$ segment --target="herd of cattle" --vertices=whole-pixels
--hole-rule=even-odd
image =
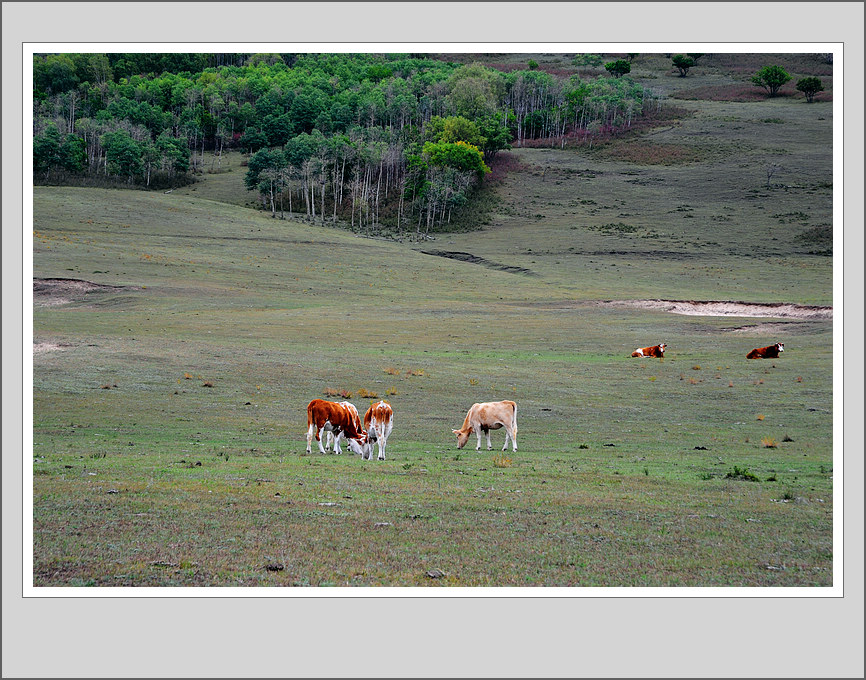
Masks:
[[[393,409],[386,401],[380,401],[371,405],[366,412],[362,422],[357,408],[348,401],[338,403],[315,398],[307,406],[307,454],[311,453],[312,440],[314,436],[323,454],[332,449],[334,453],[341,454],[340,439],[345,438],[351,451],[366,460],[371,460],[374,446],[378,445],[378,460],[384,460],[387,441],[393,427]],[[487,449],[491,451],[490,431],[505,427],[506,433],[503,451],[507,450],[510,439],[513,451],[517,451],[517,434],[516,403],[508,400],[494,402],[475,403],[469,410],[460,429],[452,430],[457,438],[457,449],[463,448],[473,431],[477,438],[476,450],[480,450],[482,434],[486,435]],[[745,356],[749,359],[766,358],[777,358],[784,349],[783,342],[770,346],[753,349]],[[663,359],[666,345],[662,343],[651,347],[638,348],[632,353],[631,357],[651,357]]]

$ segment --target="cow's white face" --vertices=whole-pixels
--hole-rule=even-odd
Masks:
[[[782,343],[777,343],[777,345],[776,346],[779,352],[783,352],[784,350],[784,344]]]
[[[460,449],[464,447],[467,442],[469,437],[470,432],[463,432],[459,430],[451,430],[456,435],[457,439],[457,448]]]
[[[353,439],[347,438],[347,442],[351,451],[355,454],[360,455],[363,457],[370,457],[373,448],[371,439],[368,437],[363,437],[360,439]]]
[[[661,352],[664,352],[666,349],[666,343],[661,343],[659,347],[660,347]]]

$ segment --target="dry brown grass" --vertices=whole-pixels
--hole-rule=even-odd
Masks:
[[[506,468],[511,467],[512,463],[512,459],[500,453],[493,456],[492,461],[494,466],[498,468]]]
[[[323,395],[330,398],[335,398],[340,397],[344,399],[349,399],[352,397],[352,393],[347,390],[343,389],[336,389],[328,387],[323,390]]]

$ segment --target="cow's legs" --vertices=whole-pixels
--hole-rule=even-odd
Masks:
[[[486,432],[487,448],[488,451],[492,450],[492,445],[490,437],[490,432],[489,428]]]
[[[387,434],[384,434],[378,438],[378,460],[385,460],[385,451],[387,440]]]
[[[342,432],[338,433],[340,434],[333,435],[334,439],[334,447],[333,452],[336,454],[342,454],[342,450],[340,445],[340,441],[342,437]]]
[[[311,453],[311,443],[313,436],[315,424],[311,423],[309,424],[306,440],[307,442],[306,449],[306,453],[309,454]]]
[[[506,428],[506,436],[505,443],[502,450],[504,451],[507,449],[508,443],[509,437],[512,443],[513,451],[517,452],[517,446],[516,441],[517,429],[515,425],[511,428]]]
[[[480,428],[474,428],[477,438],[477,442],[476,451],[480,451],[481,445],[481,433]]]
[[[323,432],[325,431],[324,424],[318,431],[317,437],[316,437],[319,445],[320,453],[325,454],[326,452],[323,446],[322,439]]]

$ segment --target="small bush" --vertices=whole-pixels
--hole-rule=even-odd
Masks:
[[[389,375],[400,375],[401,371],[398,369],[392,367],[384,368],[384,372]]]
[[[378,399],[378,394],[374,392],[362,388],[357,391],[357,396],[361,398]]]
[[[774,482],[778,481],[776,473],[773,473],[773,474],[765,480],[768,482]]]
[[[756,419],[759,421],[764,421],[765,419],[765,415],[761,414],[757,414]]]
[[[775,439],[769,436],[761,438],[761,443],[762,447],[767,448],[777,448],[778,445]]]
[[[578,448],[581,449],[588,449],[590,448],[588,444],[580,444]]]
[[[202,383],[203,388],[204,387],[212,388],[214,387],[214,383],[210,381],[206,381]]]
[[[733,471],[727,473],[724,477],[731,479],[739,479],[749,481],[760,482],[759,478],[748,470],[748,468],[739,468],[738,466],[734,466]]]

